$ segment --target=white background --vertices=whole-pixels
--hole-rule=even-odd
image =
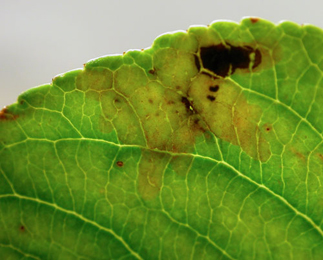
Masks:
[[[277,23],[283,20],[289,20],[300,24],[309,23],[323,28],[323,0],[300,1],[296,0],[284,1],[285,0],[222,1],[212,0],[187,1],[165,0],[160,1],[148,0],[112,0],[103,1],[97,0],[57,0],[53,1],[39,0],[0,0],[0,108],[15,102],[20,93],[32,87],[50,82],[55,75],[77,68],[81,68],[85,62],[90,59],[109,54],[121,53],[129,49],[139,49],[148,47],[158,35],[175,30],[185,30],[191,25],[206,25],[215,20],[232,20],[238,22],[245,16],[257,16]]]

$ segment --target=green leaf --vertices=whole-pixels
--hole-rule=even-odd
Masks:
[[[288,21],[275,25],[262,19],[246,18],[239,24],[231,22],[216,22],[206,27],[192,27],[186,32],[178,32],[158,37],[150,49],[129,51],[121,55],[103,57],[89,61],[83,69],[71,71],[54,78],[51,84],[31,89],[20,95],[16,103],[2,110],[0,115],[0,254],[2,259],[264,259],[323,259],[323,253],[323,84],[323,31],[311,25],[299,26]]]

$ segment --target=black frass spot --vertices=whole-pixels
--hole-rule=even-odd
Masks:
[[[245,69],[249,67],[251,61],[250,57],[253,52],[254,54],[253,64],[252,68],[256,67],[260,64],[261,60],[261,55],[260,51],[249,46],[239,47],[233,46],[229,44],[225,45],[221,43],[221,44],[209,46],[210,47],[202,47],[200,50],[200,55],[202,62],[203,67],[213,72],[217,75],[224,77],[234,73],[237,68]]]

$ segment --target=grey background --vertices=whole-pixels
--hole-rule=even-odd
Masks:
[[[323,28],[323,18],[322,14],[323,0],[296,1],[271,0],[265,1],[258,0],[248,1],[204,1],[186,1],[166,0],[160,1],[110,0],[106,1],[94,0],[89,1],[64,0],[49,1],[41,0],[0,0],[0,108],[15,102],[20,93],[32,87],[48,83],[56,75],[77,68],[81,68],[86,61],[103,55],[121,53],[130,49],[139,49],[148,47],[158,35],[175,30],[185,30],[191,25],[206,25],[215,20],[224,19],[239,22],[244,16],[257,16],[277,23],[283,20],[289,20],[300,24],[309,23]]]

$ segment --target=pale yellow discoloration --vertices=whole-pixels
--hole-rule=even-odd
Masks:
[[[127,97],[129,97],[139,88],[146,85],[148,81],[147,77],[143,69],[138,66],[134,64],[130,65],[124,65],[122,66],[115,72],[114,77],[114,89],[118,92],[122,94]]]
[[[138,186],[138,191],[141,196],[144,200],[150,200],[155,198],[159,193],[162,183],[162,177],[166,167],[167,167],[169,161],[170,155],[155,152],[147,151],[143,151],[141,160],[139,166]]]
[[[185,176],[186,175],[190,165],[192,164],[193,158],[189,156],[175,156],[171,159],[170,163],[172,170],[174,170],[176,173],[177,174],[181,176]]]
[[[96,91],[100,91],[110,89],[112,88],[112,82],[113,78],[112,73],[109,69],[103,68],[90,68],[92,69],[87,69],[83,71],[85,72],[80,73],[76,80],[76,85],[77,89],[84,91],[86,91],[90,89]]]
[[[159,79],[165,87],[173,89],[179,91],[183,94],[187,92],[192,78],[198,73],[197,69],[195,65],[195,59],[193,54],[171,48],[165,48],[157,51],[153,56],[154,66]]]
[[[192,151],[195,141],[195,136],[203,133],[201,124],[196,121],[200,117],[187,109],[182,101],[183,96],[172,90],[164,87],[157,82],[153,81],[146,86],[137,89],[130,99],[130,101],[136,109],[137,112],[143,127],[147,143],[150,148],[175,152],[188,152]]]
[[[194,107],[204,120],[211,130],[217,137],[236,145],[240,145],[243,150],[254,159],[265,161],[270,157],[270,149],[269,145],[261,134],[258,125],[262,112],[261,108],[256,105],[249,104],[240,88],[229,80],[214,78],[205,74],[201,74],[193,81],[188,95],[193,99]],[[215,93],[209,91],[209,86],[219,86],[219,90]],[[207,96],[212,96],[215,98],[212,102]]]
[[[267,161],[271,154],[269,144],[259,127],[262,110],[258,105],[248,103],[247,98],[239,86],[228,79],[216,78],[198,71],[194,54],[173,48],[162,48],[153,54],[153,68],[147,72],[135,64],[129,65],[123,65],[114,72],[112,88],[99,93],[103,115],[101,119],[101,125],[106,129],[115,128],[121,143],[138,144],[144,147],[175,153],[195,153],[196,139],[207,140],[211,132],[217,137],[238,146],[252,158],[262,161]],[[185,171],[175,158],[171,161],[164,159],[168,156],[149,150],[143,152],[143,156],[139,165],[137,189],[144,200],[153,200],[159,193],[163,171],[168,163],[173,171],[183,174]],[[210,87],[216,85],[220,87],[217,91],[210,91]]]

